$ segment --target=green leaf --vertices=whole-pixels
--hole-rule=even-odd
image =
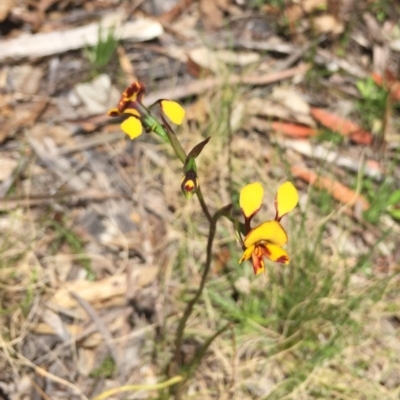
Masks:
[[[394,219],[400,221],[400,209],[394,209],[389,211],[390,216]]]
[[[387,204],[390,205],[395,205],[400,203],[400,189],[396,190],[388,197]]]

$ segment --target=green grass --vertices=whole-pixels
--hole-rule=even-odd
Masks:
[[[358,81],[356,86],[360,93],[362,98],[355,104],[365,125],[369,130],[378,131],[375,133],[380,133],[381,127],[381,122],[383,121],[387,104],[388,91],[383,87],[376,84],[370,76],[368,79]]]
[[[100,24],[98,34],[98,42],[94,47],[89,47],[84,51],[84,55],[91,65],[91,74],[93,77],[98,75],[102,73],[106,68],[108,66],[114,55],[119,43],[119,39],[115,36],[115,27],[112,27],[107,30],[106,35],[104,33],[104,29]]]
[[[70,248],[72,253],[80,257],[79,261],[82,266],[85,270],[87,275],[86,276],[86,280],[95,280],[96,276],[91,266],[91,259],[85,256],[85,251],[84,244],[81,239],[68,225],[67,220],[61,220],[60,222],[52,221],[48,221],[49,228],[53,230],[55,234],[55,237],[51,245],[53,254],[57,254],[64,243],[68,244]]]
[[[90,372],[89,376],[93,378],[96,378],[109,379],[113,377],[115,372],[116,368],[115,362],[111,356],[107,356],[103,361],[99,367]]]
[[[286,3],[285,5],[285,0],[251,0],[250,5],[251,7],[255,8],[259,8],[263,6],[268,5],[275,7],[278,9],[283,11],[285,9]]]
[[[362,188],[370,202],[371,208],[364,212],[364,218],[369,222],[374,224],[378,223],[382,215],[389,215],[395,220],[400,221],[400,192],[395,181],[392,177],[388,176],[382,183],[378,184],[369,179],[365,179],[362,183]]]
[[[390,0],[377,0],[369,2],[369,11],[372,12],[379,22],[382,22],[386,20],[390,17],[392,16],[391,13],[391,7],[390,7],[393,2]]]

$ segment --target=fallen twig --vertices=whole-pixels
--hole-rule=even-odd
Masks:
[[[91,305],[84,299],[79,296],[75,293],[71,291],[70,294],[79,304],[85,311],[92,320],[96,326],[98,330],[102,335],[109,350],[114,360],[116,365],[119,366],[119,358],[115,347],[113,342],[113,338],[106,326]]]
[[[75,192],[57,193],[52,195],[50,194],[37,195],[26,197],[9,197],[0,199],[0,210],[3,211],[17,208],[18,207],[37,207],[50,204],[56,200],[64,200],[71,206],[74,204],[79,204],[83,202],[99,202],[111,199],[116,199],[127,198],[121,193],[107,193],[91,190],[85,190],[83,191]]]
[[[342,203],[348,205],[353,205],[355,204],[360,205],[362,210],[367,210],[370,206],[369,202],[360,194],[344,185],[339,182],[327,177],[323,177],[312,171],[308,169],[301,167],[295,166],[290,169],[292,173],[295,177],[299,178],[313,186],[317,187],[317,188],[326,190],[330,194],[337,200]]]
[[[84,26],[64,31],[58,31],[42,33],[30,35],[23,35],[14,39],[4,40],[0,42],[0,61],[13,60],[18,60],[24,58],[35,58],[59,54],[89,46],[95,46],[99,40],[99,26],[107,35],[108,29],[115,27],[114,36],[120,40],[128,39],[134,41],[144,41],[153,39],[159,36],[163,33],[162,25],[157,21],[149,19],[140,19],[122,24],[124,17],[123,13],[115,13],[108,16],[101,21]]]
[[[321,145],[317,145],[307,140],[297,140],[280,137],[276,137],[276,141],[279,146],[297,151],[299,153],[307,157],[313,158],[325,161],[347,169],[353,172],[358,172],[360,166],[358,160],[340,154],[336,151],[327,149],[327,148]],[[367,160],[363,168],[363,174],[377,181],[381,181],[383,177],[383,172],[379,164],[372,160]]]
[[[233,75],[228,78],[214,77],[196,81],[180,86],[178,86],[168,91],[164,90],[161,92],[152,92],[149,96],[145,97],[144,102],[147,105],[153,104],[158,98],[167,98],[173,100],[177,100],[196,95],[198,95],[212,88],[226,84],[231,85],[235,84],[260,85],[267,85],[281,80],[290,78],[300,74],[304,74],[310,67],[310,65],[304,63],[286,70],[273,72],[263,75],[249,75],[243,76]]]

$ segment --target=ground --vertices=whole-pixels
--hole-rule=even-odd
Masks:
[[[180,1],[74,0],[2,0],[0,7],[0,293],[1,302],[0,347],[0,398],[9,399],[217,399],[400,399],[400,173],[399,169],[400,83],[400,3],[396,1],[309,0],[297,1],[184,0]],[[213,213],[232,202],[230,217],[218,220],[210,270],[205,287],[186,325],[179,369],[172,365],[176,331],[186,306],[199,287],[206,260],[208,223],[196,196],[188,200],[181,191],[182,165],[171,146],[151,131],[132,141],[106,112],[116,106],[124,89],[136,80],[146,85],[145,106],[163,98],[181,102],[187,114],[181,126],[172,125],[186,153],[210,135],[211,139],[197,159],[198,179],[208,207]],[[265,273],[255,276],[250,262],[237,263],[243,252],[232,219],[241,220],[239,192],[246,183],[260,181],[265,189],[263,207],[254,219],[256,223],[275,218],[274,197],[280,183],[292,181],[300,194],[299,206],[282,221],[288,235],[289,265],[267,262]],[[212,335],[226,326],[191,369],[190,362]],[[176,388],[181,375],[188,377],[178,392]]]

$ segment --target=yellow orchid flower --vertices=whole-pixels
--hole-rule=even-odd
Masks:
[[[276,262],[285,264],[289,264],[289,255],[282,247],[288,240],[286,232],[280,223],[281,218],[296,207],[299,199],[297,190],[292,183],[288,182],[283,183],[278,189],[275,199],[275,205],[276,213],[275,220],[266,221],[251,230],[251,220],[261,207],[263,198],[264,191],[262,185],[258,182],[254,182],[244,187],[240,193],[240,206],[245,219],[245,230],[246,235],[242,241],[244,252],[239,262],[240,263],[251,258],[255,275],[259,274],[265,270],[264,257]]]
[[[124,117],[121,127],[122,131],[126,133],[132,140],[136,138],[142,134],[143,130],[148,131],[153,131],[165,139],[167,135],[163,126],[151,113],[148,108],[144,106],[142,102],[145,94],[145,86],[140,82],[134,82],[127,88],[123,92],[117,107],[108,111],[108,115],[112,117]],[[178,125],[182,123],[185,115],[185,111],[181,105],[173,101],[164,99],[157,102],[160,106],[162,111],[168,118],[172,122]]]

